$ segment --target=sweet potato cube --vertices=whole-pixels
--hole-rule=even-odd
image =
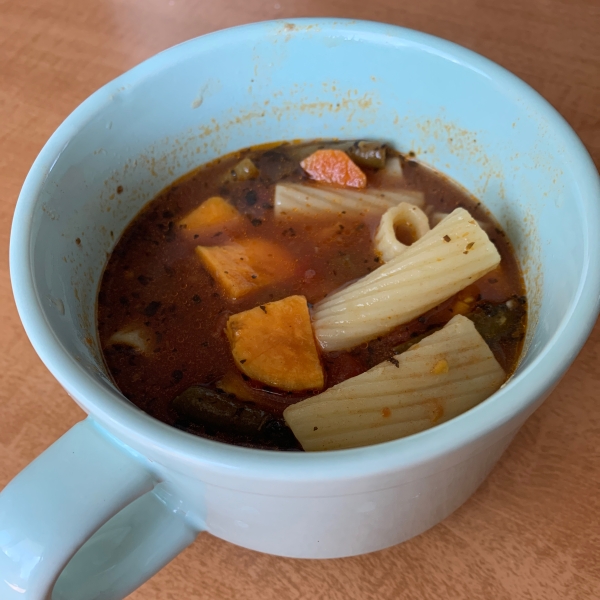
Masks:
[[[212,226],[227,225],[231,226],[240,224],[243,218],[239,212],[231,205],[219,196],[214,196],[206,200],[184,218],[179,221],[179,225],[185,225],[187,229],[195,231]]]
[[[294,262],[287,251],[282,247],[268,241],[257,239],[247,239],[237,242],[215,247],[200,246],[196,247],[196,252],[206,269],[222,288],[226,295],[232,299],[237,299],[248,293],[270,284],[290,277],[294,271]]]
[[[227,393],[232,394],[241,400],[248,401],[255,401],[258,395],[244,380],[240,372],[236,370],[236,371],[229,372],[217,382],[217,387]]]
[[[226,331],[236,364],[248,377],[274,387],[288,391],[296,391],[310,389],[321,389],[324,385],[324,376],[313,333],[306,298],[303,296],[291,296],[279,301],[265,304],[244,312],[233,315],[228,320]]]

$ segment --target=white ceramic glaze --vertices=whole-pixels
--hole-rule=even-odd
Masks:
[[[351,21],[303,20],[255,24],[204,36],[157,55],[94,93],[62,124],[43,149],[29,173],[16,208],[11,241],[11,275],[18,309],[29,337],[46,366],[91,418],[71,431],[12,482],[0,496],[0,597],[33,600],[45,598],[61,568],[94,530],[136,497],[140,497],[94,535],[63,573],[52,596],[55,600],[122,597],[183,548],[201,528],[244,547],[287,556],[322,558],[364,553],[398,543],[431,527],[461,505],[485,478],[520,426],[559,381],[586,339],[598,313],[600,274],[593,264],[600,255],[598,237],[600,186],[592,161],[569,126],[538,94],[508,72],[472,52],[431,36],[382,24]],[[524,267],[531,314],[526,353],[515,375],[498,393],[459,418],[415,436],[367,448],[312,454],[278,453],[227,446],[189,435],[156,421],[121,397],[103,371],[94,328],[95,297],[106,254],[135,213],[164,186],[199,164],[242,147],[278,140],[319,137],[384,139],[446,173],[482,199],[508,231]],[[123,468],[131,474],[128,485],[122,485]],[[74,451],[77,456],[67,469],[65,461]]]

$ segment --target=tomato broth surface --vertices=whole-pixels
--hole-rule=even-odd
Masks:
[[[200,168],[166,188],[134,218],[111,253],[99,287],[97,319],[99,337],[108,371],[123,394],[140,408],[161,421],[207,438],[252,447],[286,450],[302,449],[281,418],[284,408],[318,392],[284,392],[248,379],[236,366],[224,329],[230,315],[294,295],[305,296],[310,307],[337,289],[377,269],[381,264],[372,244],[381,214],[354,215],[343,212],[317,217],[274,218],[274,185],[279,182],[308,182],[298,160],[326,142],[302,144],[277,144],[239,151]],[[526,323],[526,304],[523,277],[507,236],[482,205],[452,181],[408,156],[400,156],[403,176],[386,179],[385,172],[366,168],[367,186],[424,191],[427,214],[446,213],[463,206],[482,225],[501,255],[501,265],[451,298],[411,322],[358,347],[342,352],[321,352],[326,388],[363,372],[403,350],[449,321],[458,312],[471,318],[508,376],[514,371],[521,351]],[[195,251],[197,246],[214,246],[237,240],[258,238],[271,242],[290,258],[274,282],[232,301],[203,266]],[[237,427],[235,405],[230,415],[209,415],[207,420],[182,418],[172,401],[192,386],[205,386],[218,392],[227,377],[241,392],[231,402],[254,406],[269,422],[270,436],[255,436],[242,426]],[[193,233],[178,222],[208,198],[220,195],[245,218],[234,235],[218,225]],[[114,333],[138,327],[146,333],[146,352],[113,340]],[[235,178],[234,167],[248,157],[259,171],[255,178]],[[278,271],[278,255],[268,257]]]

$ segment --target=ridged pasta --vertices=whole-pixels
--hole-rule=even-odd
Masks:
[[[347,349],[386,333],[397,326],[410,321],[447,299],[497,266],[501,256],[486,234],[466,210],[458,207],[440,223],[402,253],[370,274],[324,299],[314,306],[313,323],[315,334],[323,349],[327,351]]]
[[[393,191],[376,189],[353,190],[321,186],[297,184],[278,184],[275,188],[275,216],[291,216],[298,215],[313,216],[328,212],[339,213],[343,211],[347,213],[370,213],[382,214],[389,208],[397,205],[401,202],[407,202],[420,207],[424,206],[424,194],[418,191],[406,190]]]
[[[433,212],[429,218],[431,226],[435,226],[439,224],[443,219],[447,217],[449,213],[437,212]],[[493,230],[494,226],[492,224],[475,219],[476,221],[481,228],[487,233],[488,231]]]
[[[284,411],[284,418],[305,450],[310,451],[350,448],[384,442],[416,433],[446,421],[468,410],[495,392],[504,382],[506,375],[470,319],[457,315],[441,330],[427,337],[408,350],[358,376],[351,378],[319,394],[291,406]]]
[[[396,233],[396,227],[400,225],[410,228],[413,235],[414,241],[418,240],[430,230],[428,217],[419,207],[403,202],[387,210],[382,216],[376,233],[374,242],[376,255],[379,255],[384,262],[388,262],[392,259],[400,254],[409,247],[398,240]]]

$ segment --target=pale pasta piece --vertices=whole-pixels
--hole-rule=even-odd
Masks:
[[[328,212],[337,214],[342,212],[367,214],[368,213],[382,214],[389,208],[403,202],[407,202],[420,207],[424,206],[424,194],[418,191],[406,190],[398,190],[394,191],[375,189],[354,190],[321,186],[297,184],[278,184],[275,188],[275,213],[277,217],[288,216],[313,216]]]
[[[386,175],[400,179],[403,178],[403,172],[399,156],[392,156],[387,158],[385,166],[383,171],[384,171]]]
[[[314,306],[313,323],[316,337],[325,351],[348,349],[388,332],[397,326],[410,321],[447,299],[500,264],[500,255],[488,236],[466,210],[458,207],[446,218],[401,254],[363,278],[324,299]]]
[[[429,218],[431,226],[436,226],[445,218],[449,215],[449,213],[439,212],[433,212]],[[489,230],[493,229],[494,226],[476,219],[477,224],[487,233]]]
[[[376,255],[379,255],[384,262],[388,262],[409,247],[398,240],[396,229],[398,227],[402,227],[408,230],[414,242],[419,239],[429,231],[429,221],[427,215],[418,207],[408,203],[403,202],[398,205],[387,210],[382,216],[376,233],[374,242]]]
[[[438,212],[434,212],[431,216],[430,218],[430,222],[433,227],[434,227],[440,223],[441,221],[447,217],[449,213]]]
[[[400,159],[398,156],[389,156],[386,160],[385,167],[378,170],[370,176],[370,183],[375,184],[375,185],[384,189],[388,187],[402,185],[404,178],[403,171]]]
[[[128,346],[140,353],[144,354],[148,354],[153,350],[154,344],[154,336],[152,331],[146,326],[142,324],[129,324],[111,335],[107,344],[111,346],[115,345]]]
[[[384,442],[416,433],[446,421],[470,409],[494,393],[504,382],[506,375],[472,322],[463,316],[457,315],[441,330],[427,337],[407,351],[319,394],[291,406],[284,411],[284,418],[305,450],[310,451],[350,448]]]

